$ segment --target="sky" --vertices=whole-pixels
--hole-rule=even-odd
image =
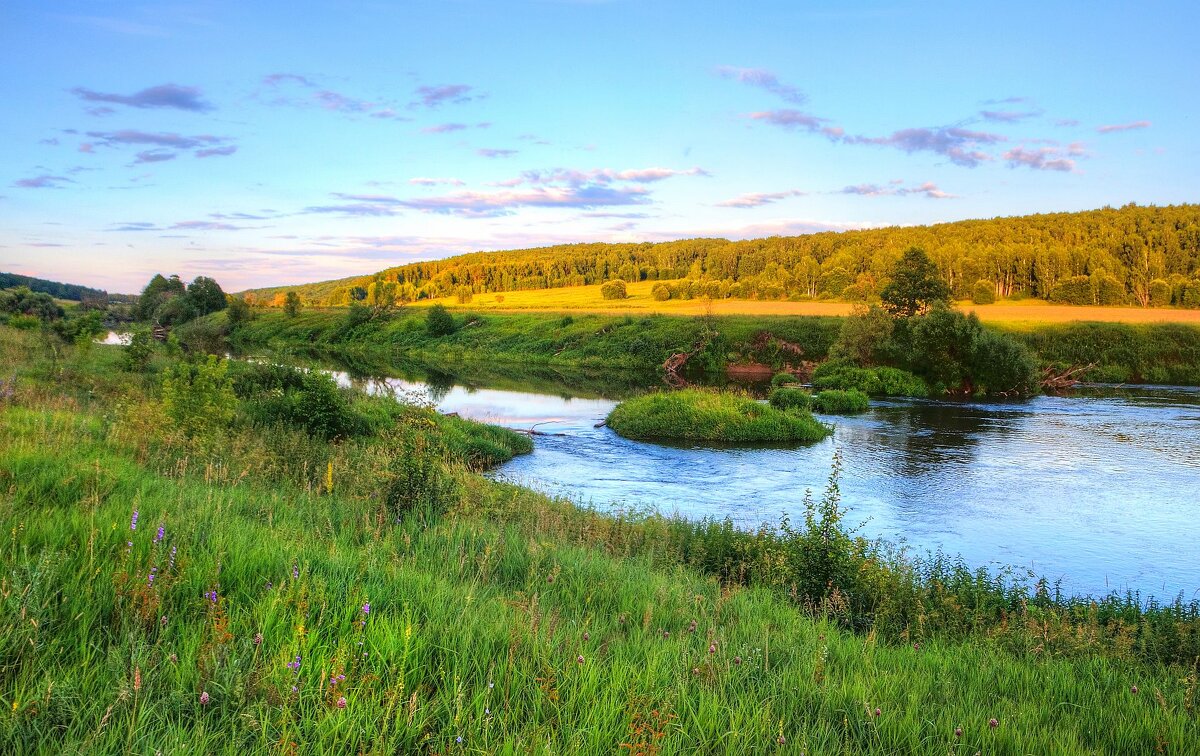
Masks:
[[[670,2],[655,0],[225,1],[5,0],[0,15],[0,270],[134,293],[156,272],[214,276],[227,291],[339,278],[464,252],[590,241],[654,241],[699,237],[744,238],[1140,204],[1200,202],[1200,49],[1191,36],[1200,23],[1200,2],[941,3],[937,2]]]

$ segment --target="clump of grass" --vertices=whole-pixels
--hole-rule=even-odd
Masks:
[[[781,410],[799,410],[808,411],[812,405],[813,397],[809,392],[802,389],[781,386],[772,390],[769,395],[769,405]]]
[[[830,389],[818,393],[812,397],[812,406],[814,410],[828,414],[855,414],[867,411],[870,404],[868,396],[864,393],[856,389],[842,390]]]
[[[830,429],[805,411],[786,412],[737,393],[688,389],[679,391],[648,394],[623,401],[612,410],[607,419],[608,426],[624,437],[641,440],[676,440],[743,443],[766,442],[813,442],[821,440],[830,433]]]

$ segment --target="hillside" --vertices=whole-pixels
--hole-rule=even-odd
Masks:
[[[16,274],[0,272],[0,289],[24,286],[35,292],[45,293],[62,300],[79,301],[89,300],[98,301],[108,301],[110,295],[105,291],[74,284],[63,283]]]
[[[1200,204],[1159,207],[1130,206],[1072,213],[1060,213],[740,241],[695,239],[659,243],[577,244],[498,252],[480,252],[386,269],[379,274],[297,286],[256,289],[245,293],[253,303],[281,304],[284,292],[295,290],[307,304],[338,307],[371,295],[377,277],[397,284],[399,296],[408,300],[596,284],[616,277],[628,282],[673,280],[660,296],[681,300],[700,297],[772,300],[836,299],[869,300],[877,296],[902,251],[916,245],[930,253],[958,299],[1039,298],[1066,304],[1200,307]]]

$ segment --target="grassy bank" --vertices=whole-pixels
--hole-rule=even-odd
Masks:
[[[0,362],[16,376],[15,390],[0,400],[0,526],[4,533],[0,624],[0,742],[21,753],[535,752],[540,753],[736,753],[780,751],[818,753],[1184,753],[1200,736],[1196,715],[1196,608],[1147,609],[1117,600],[1067,602],[946,561],[898,561],[839,529],[836,490],[808,508],[812,521],[748,534],[721,523],[604,515],[481,477],[430,411],[410,407],[365,433],[330,440],[285,425],[248,423],[242,412],[215,431],[184,433],[163,394],[164,376],[179,374],[178,359],[158,353],[134,370],[116,348],[75,349],[0,328]],[[371,400],[348,397],[350,409],[375,418],[385,411]],[[493,433],[466,422],[454,428],[473,439]]]
[[[622,437],[643,440],[701,441],[729,443],[757,443],[816,442],[829,435],[830,429],[813,418],[806,409],[782,410],[737,393],[689,389],[640,395],[621,402],[607,416],[606,424]]]
[[[825,359],[843,320],[835,317],[748,317],[689,318],[668,316],[562,315],[535,313],[454,314],[456,330],[449,335],[433,336],[426,327],[426,308],[410,308],[387,319],[350,327],[344,310],[306,311],[292,319],[278,312],[262,311],[250,322],[239,326],[231,337],[232,344],[247,349],[319,349],[367,353],[379,351],[437,363],[477,361],[526,365],[631,369],[653,375],[673,353],[697,351],[688,364],[694,369],[718,372],[728,364],[760,363],[775,367]],[[1200,386],[1200,328],[1188,325],[1148,324],[1070,323],[995,326],[1028,344],[1044,365],[1095,365],[1089,378],[1096,381],[1165,383]],[[222,314],[193,327],[208,334],[225,330]]]

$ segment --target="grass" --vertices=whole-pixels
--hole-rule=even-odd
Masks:
[[[1200,739],[1194,668],[1151,661],[1134,653],[1157,625],[1195,634],[1195,621],[1148,614],[1106,643],[1103,629],[1033,597],[1008,602],[1004,621],[983,621],[976,606],[1004,598],[983,581],[969,594],[962,573],[938,571],[940,586],[905,634],[849,631],[839,602],[808,607],[789,599],[791,554],[818,530],[775,535],[658,518],[613,518],[476,476],[441,441],[435,418],[417,408],[401,417],[389,436],[326,442],[283,428],[234,425],[214,437],[181,437],[160,410],[157,385],[170,360],[159,354],[144,373],[122,370],[117,348],[52,348],[35,335],[0,328],[0,362],[17,374],[17,391],[0,409],[0,551],[0,742],[20,753],[668,753],[1184,753]],[[418,445],[455,485],[442,514],[392,516],[380,495],[400,454]],[[907,606],[918,583],[890,583],[884,594]],[[882,572],[855,567],[854,572],[882,581]],[[1085,602],[1072,611],[1084,616],[1099,605]]]
[[[618,435],[639,440],[668,440],[734,443],[755,443],[812,442],[824,439],[831,430],[817,421],[805,410],[786,412],[741,394],[695,389],[682,390],[647,394],[622,401],[609,414],[606,422]]]
[[[843,390],[833,389],[828,389],[816,393],[812,399],[812,407],[815,411],[830,414],[855,414],[864,412],[869,409],[870,404],[868,395],[856,389]]]
[[[467,303],[461,303],[453,296],[421,301],[414,306],[421,307],[439,303],[458,311],[496,311],[579,312],[605,314],[662,314],[696,316],[846,316],[852,312],[856,303],[830,300],[806,301],[775,301],[728,299],[654,300],[651,289],[660,281],[642,281],[626,284],[628,298],[621,300],[607,300],[602,297],[599,284],[595,285],[477,294]],[[1200,325],[1200,310],[1166,308],[1114,307],[1059,305],[1033,298],[1019,301],[1004,301],[988,305],[977,305],[969,301],[957,302],[959,309],[976,312],[982,321],[997,324],[1043,324],[1073,322],[1156,323],[1184,323]]]

